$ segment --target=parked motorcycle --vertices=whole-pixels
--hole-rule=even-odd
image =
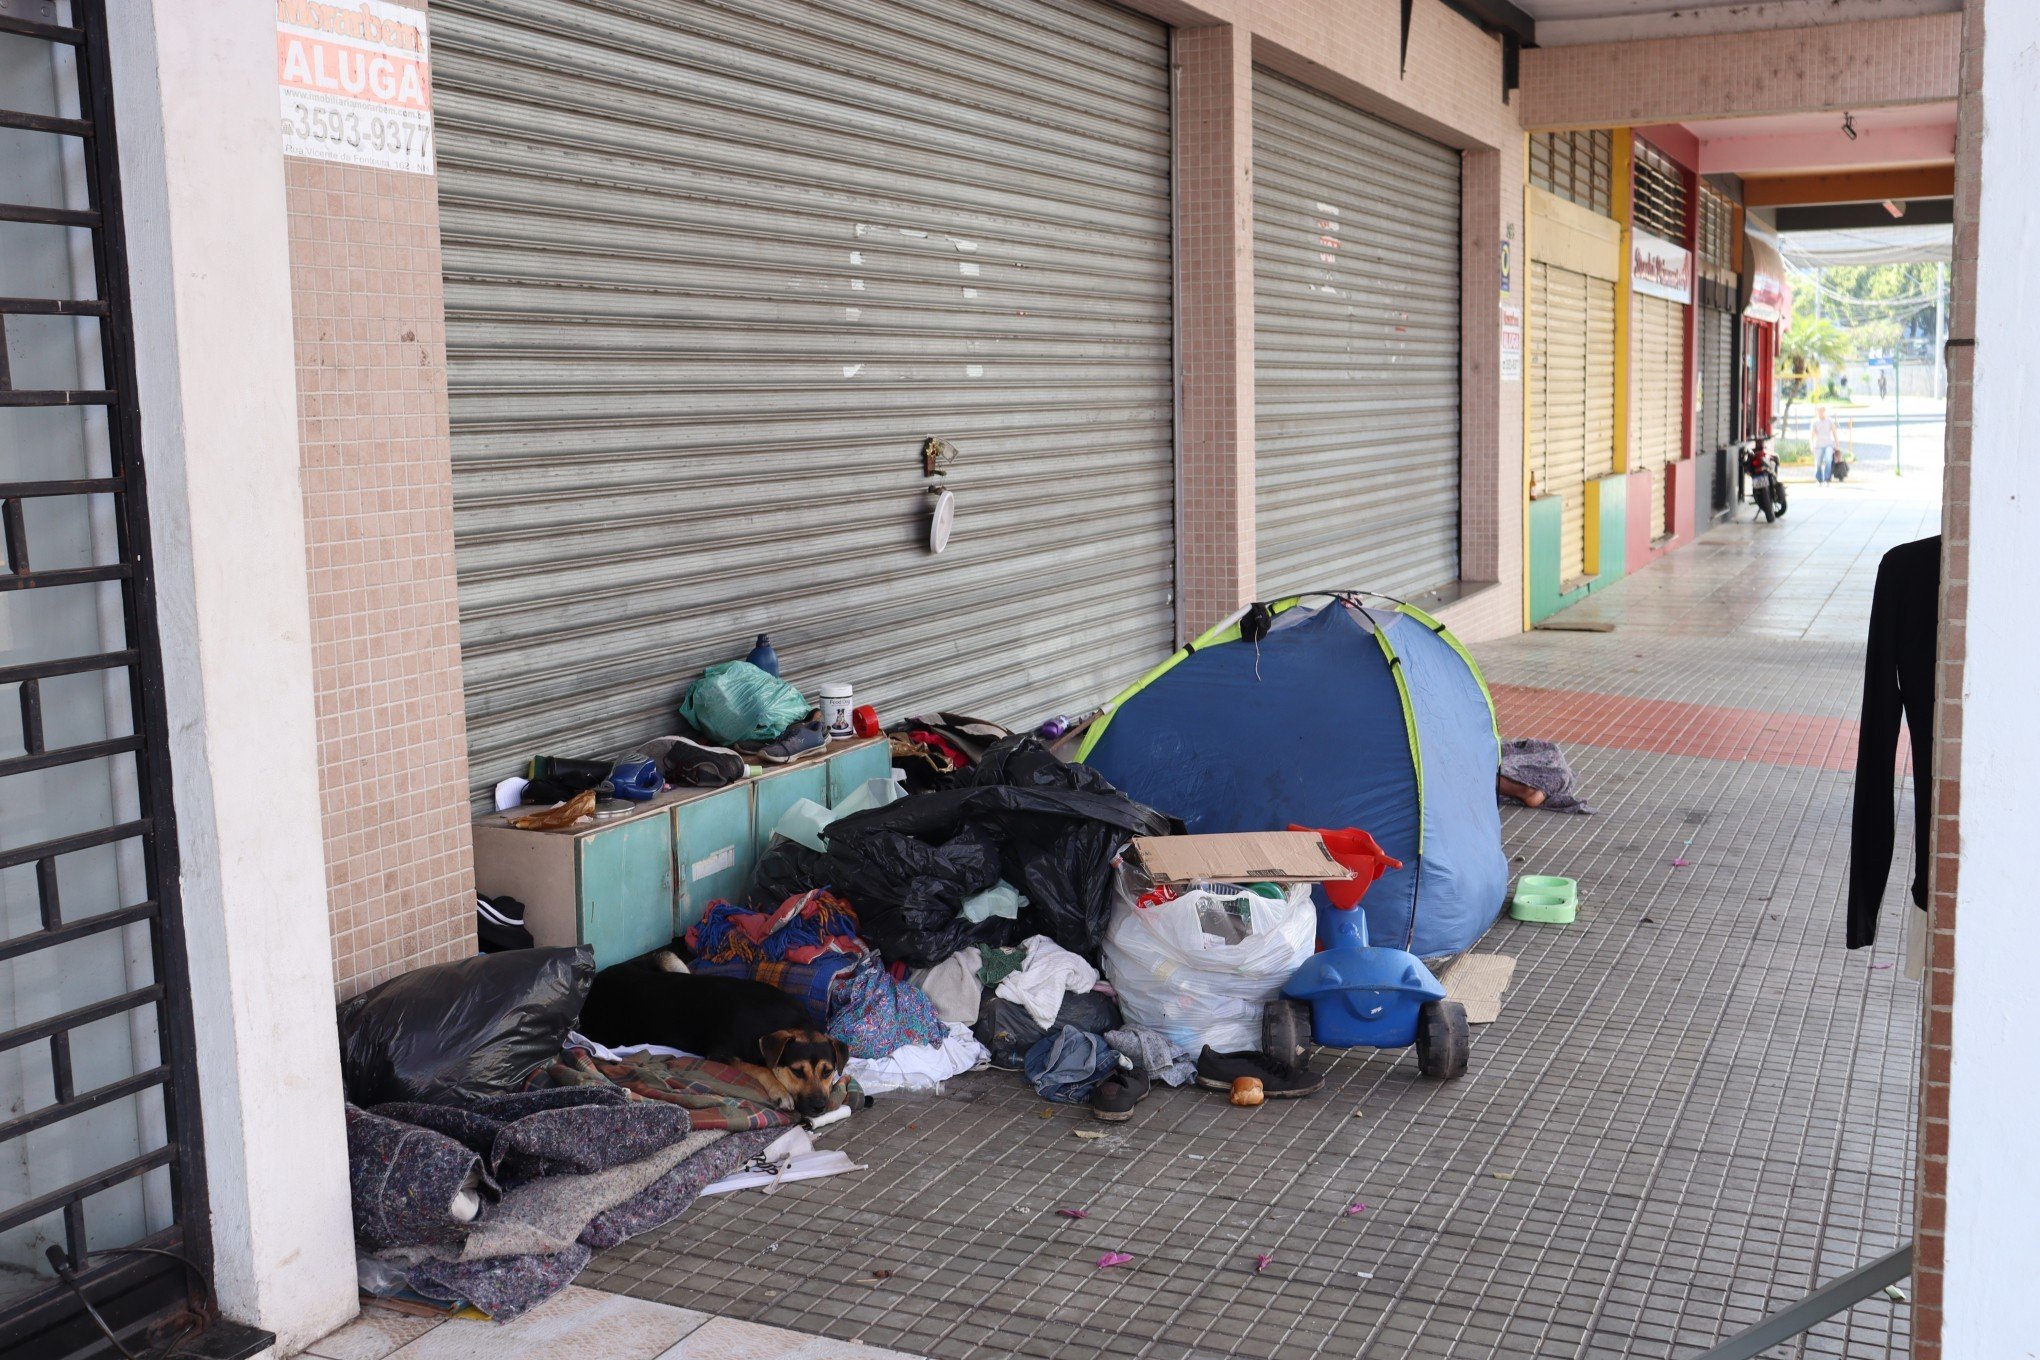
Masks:
[[[1786,513],[1786,490],[1779,476],[1779,462],[1764,440],[1757,440],[1750,445],[1745,455],[1745,471],[1752,498],[1764,520],[1769,523]]]

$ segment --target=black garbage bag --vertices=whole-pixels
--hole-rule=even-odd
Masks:
[[[365,1107],[400,1101],[437,1102],[466,1101],[517,1091],[533,1068],[557,1056],[567,1032],[576,1023],[595,972],[592,950],[584,947],[504,951],[422,968],[398,976],[341,1005],[338,1016],[344,1086],[349,1102]]]
[[[995,916],[977,924],[961,915],[962,903],[998,882],[1001,862],[1000,846],[988,827],[955,820],[948,825],[907,828],[888,825],[882,815],[943,794],[919,795],[835,821],[828,828],[829,853],[826,858],[829,887],[850,902],[857,915],[860,936],[888,961],[904,962],[911,967],[931,967],[968,945],[1009,943],[1015,922]]]
[[[798,896],[814,889],[830,886],[830,867],[826,856],[784,836],[774,836],[760,855],[749,891],[749,904],[755,910],[765,912],[776,910],[790,897]]]
[[[1132,837],[1181,833],[1181,823],[1127,797],[1091,768],[1059,760],[1031,735],[1000,740],[952,788],[916,795],[836,821],[829,826],[831,882],[856,907],[861,924],[906,906],[910,896],[903,884],[919,884],[890,947],[866,929],[865,934],[889,958],[930,967],[963,946],[1041,934],[1095,962],[1110,919],[1114,858]],[[976,927],[957,916],[963,900],[1001,877],[1028,898],[1017,925],[994,918]],[[997,849],[993,877],[950,871],[961,866],[927,852],[950,845],[965,829],[977,833]],[[909,866],[913,856],[928,862],[925,870]]]
[[[973,1027],[974,1036],[997,1058],[1005,1058],[1008,1065],[1015,1065],[1023,1054],[1048,1033],[1020,1004],[997,996],[992,988],[983,991],[980,1013]],[[1123,1019],[1115,1001],[1099,992],[1075,993],[1065,993],[1054,1026],[1069,1026],[1099,1035],[1120,1027]]]

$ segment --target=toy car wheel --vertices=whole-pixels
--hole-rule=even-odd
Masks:
[[[1435,1080],[1450,1080],[1462,1076],[1468,1067],[1470,1039],[1465,1009],[1462,1003],[1449,1000],[1429,1002],[1420,1010],[1416,1046],[1420,1075]]]
[[[1283,1063],[1294,1065],[1302,1062],[1312,1042],[1312,1021],[1309,1003],[1278,996],[1265,1007],[1262,1029],[1262,1048],[1265,1053]]]

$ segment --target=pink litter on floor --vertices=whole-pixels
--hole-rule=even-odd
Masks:
[[[1087,1211],[1082,1209],[1060,1208],[1055,1211],[1060,1216],[1075,1220],[1081,1220],[1087,1218]]]
[[[1688,860],[1681,858],[1675,858],[1671,860],[1672,867],[1686,867],[1690,864]]]
[[[1872,970],[1886,970],[1892,968],[1892,964],[1888,962],[1872,964]]]
[[[1362,1202],[1356,1202],[1349,1205],[1344,1212],[1345,1216],[1352,1216],[1366,1211],[1368,1206]]]
[[[1274,1258],[1272,1253],[1257,1254],[1255,1268],[1256,1274],[1264,1271]]]
[[[1107,1252],[1100,1257],[1097,1264],[1100,1269],[1112,1268],[1130,1263],[1134,1259],[1131,1254],[1120,1252]]]

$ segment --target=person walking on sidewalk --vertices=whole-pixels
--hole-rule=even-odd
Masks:
[[[1831,480],[1834,455],[1838,444],[1838,433],[1836,425],[1824,405],[1817,407],[1809,438],[1816,462],[1816,482],[1827,483]]]

